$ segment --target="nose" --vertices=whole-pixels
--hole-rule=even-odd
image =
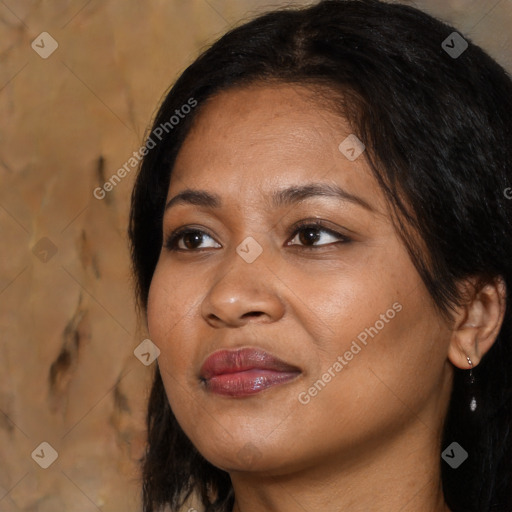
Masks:
[[[285,314],[285,307],[279,293],[279,279],[264,262],[265,250],[253,263],[247,263],[234,250],[222,267],[217,267],[216,272],[221,275],[212,279],[212,283],[201,305],[201,315],[213,327],[240,327],[250,322],[269,323],[279,320]]]

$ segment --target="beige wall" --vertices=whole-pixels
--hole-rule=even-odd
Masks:
[[[93,190],[118,170],[140,146],[149,121],[164,91],[200,50],[237,21],[268,6],[285,4],[275,0],[156,0],[54,1],[0,0],[0,229],[2,249],[0,255],[0,512],[112,511],[140,511],[138,474],[134,460],[141,455],[144,444],[144,414],[152,365],[146,367],[132,353],[146,335],[137,323],[132,299],[126,232],[129,197],[135,172],[131,172],[102,200],[93,197]],[[447,19],[489,50],[499,61],[512,70],[512,1],[435,0],[423,3],[426,9]],[[58,42],[58,49],[45,60],[30,46],[33,39],[43,54],[51,49],[50,41],[42,32],[47,32]],[[59,456],[47,470],[37,465],[50,460],[51,450],[41,442],[49,443]]]

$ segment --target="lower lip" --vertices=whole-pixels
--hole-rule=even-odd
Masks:
[[[217,394],[234,397],[240,397],[252,395],[260,392],[271,387],[291,381],[300,374],[296,372],[282,372],[260,369],[253,369],[234,373],[228,373],[215,376],[205,381],[207,390]]]

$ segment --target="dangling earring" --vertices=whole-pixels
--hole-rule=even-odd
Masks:
[[[476,398],[474,394],[474,388],[473,388],[475,381],[475,379],[473,375],[473,365],[471,360],[467,355],[466,357],[470,366],[469,378],[469,382],[471,387],[471,391],[473,391],[470,401],[470,409],[473,413],[475,411],[477,407],[477,403]]]

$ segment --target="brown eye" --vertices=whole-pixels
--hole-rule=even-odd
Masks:
[[[184,246],[188,249],[193,249],[197,248],[196,245],[200,245],[203,239],[203,235],[199,232],[187,232],[182,235],[182,239]]]
[[[298,245],[312,248],[325,246],[337,243],[346,243],[350,241],[346,236],[335,232],[320,225],[312,224],[301,226],[295,230],[296,236],[290,241],[288,245]],[[317,243],[321,241],[324,243]]]
[[[320,235],[318,233],[319,229],[317,228],[306,228],[299,231],[299,241],[304,245],[308,245],[313,244],[319,240],[320,239]]]
[[[200,230],[182,229],[170,235],[165,244],[167,249],[172,250],[192,251],[204,248],[219,247],[221,246],[213,240],[213,238],[206,233]],[[200,247],[209,239],[214,243],[206,246]]]

